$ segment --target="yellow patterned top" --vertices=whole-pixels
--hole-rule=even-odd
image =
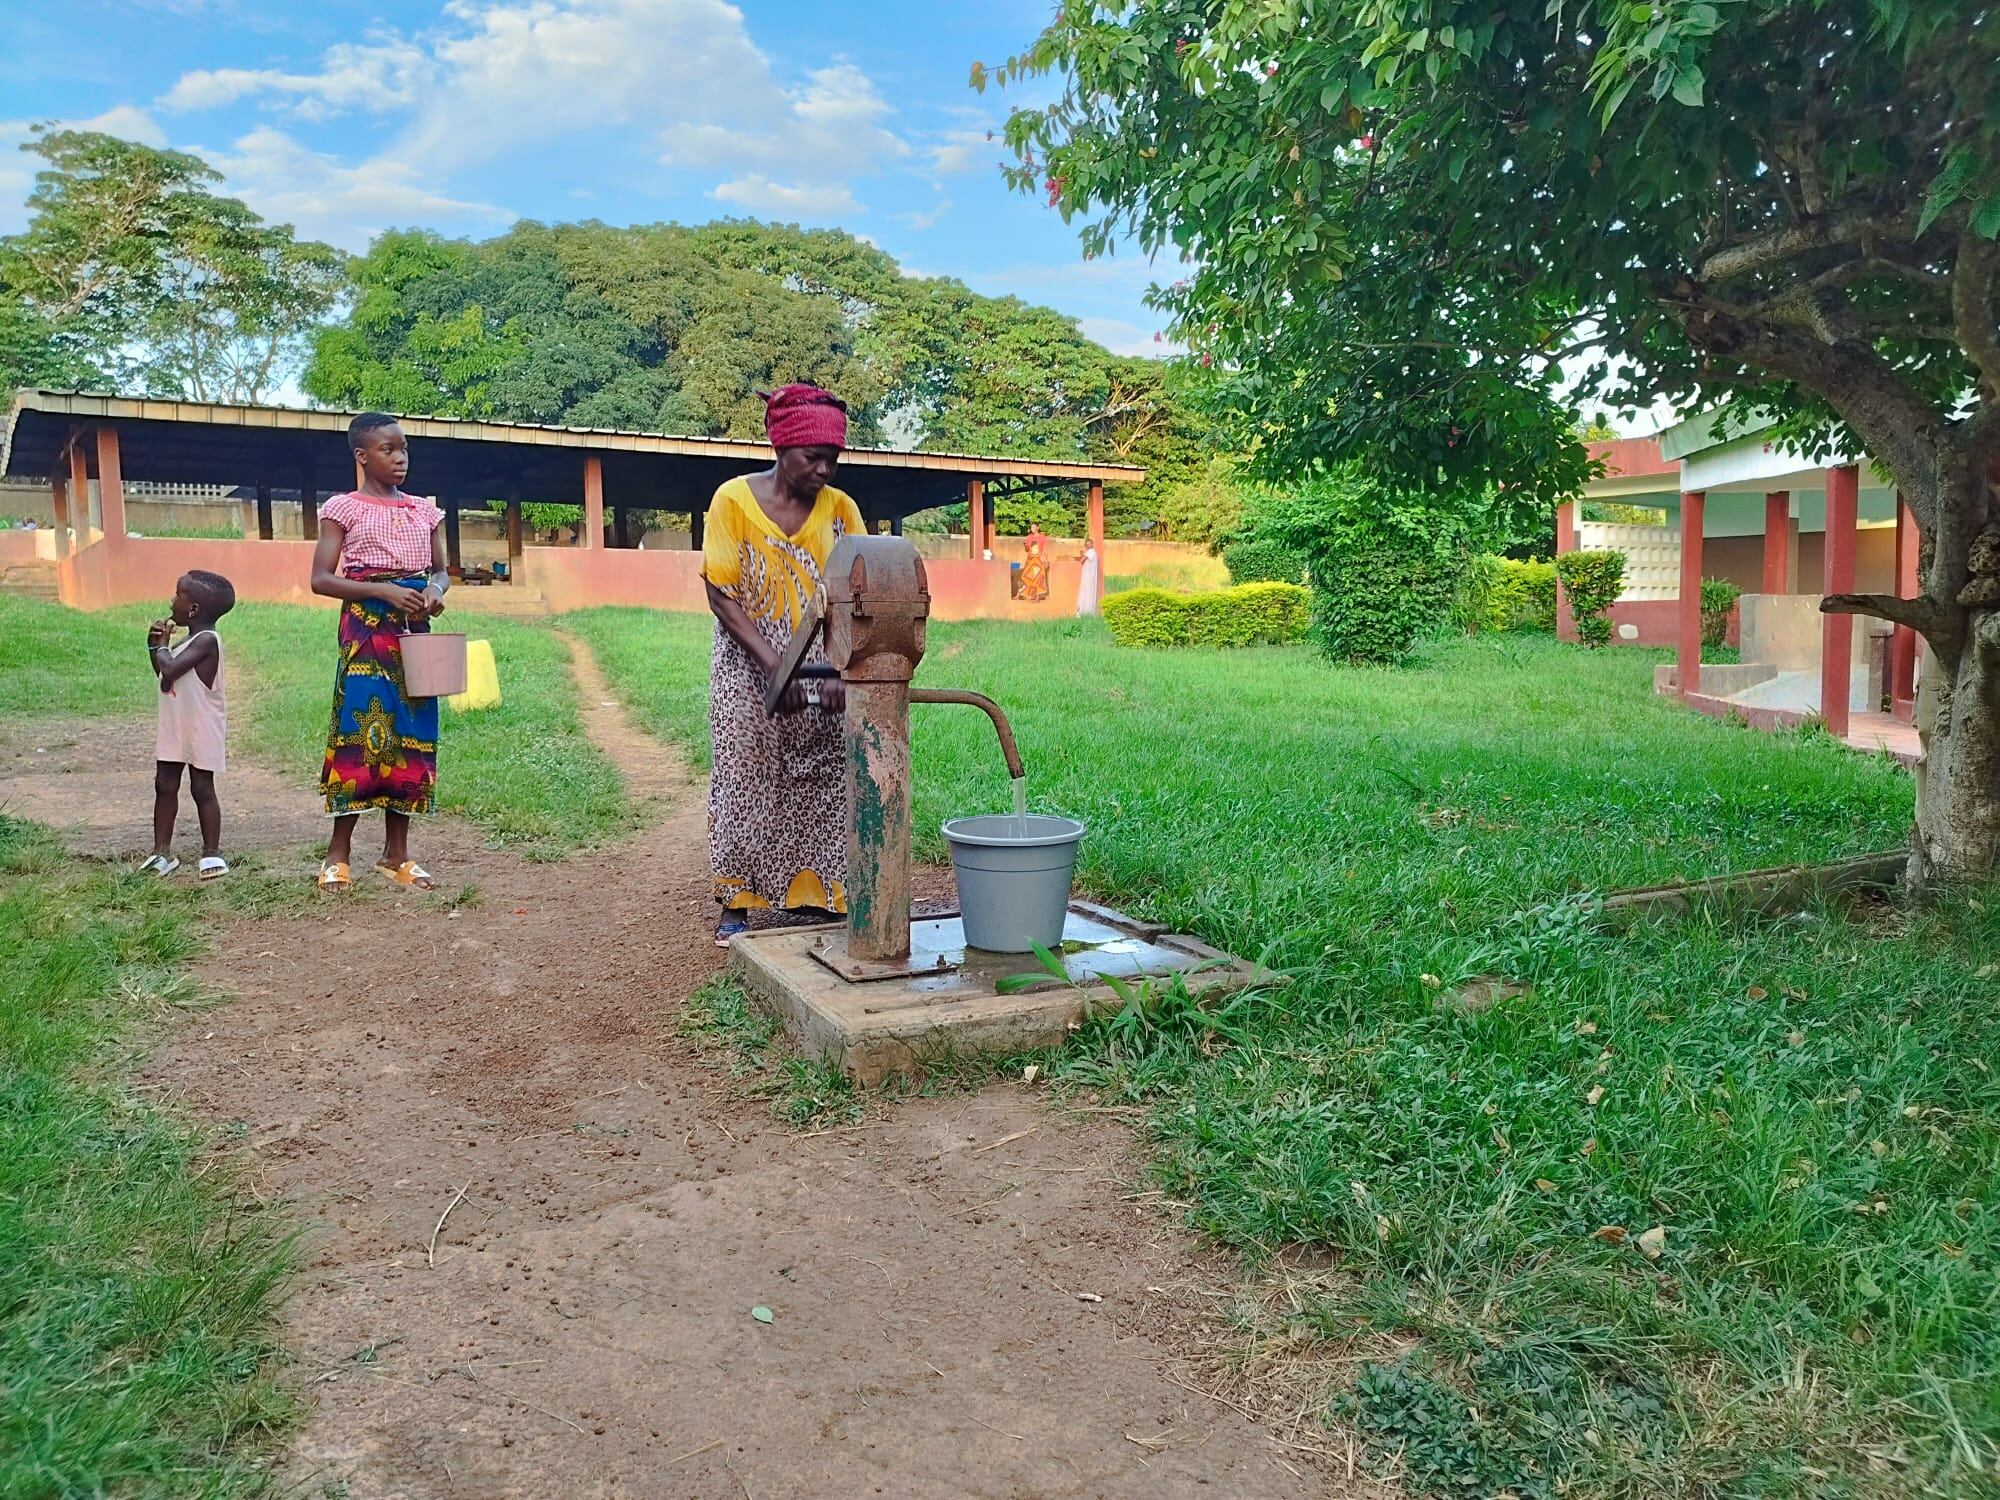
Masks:
[[[830,486],[821,491],[805,524],[789,537],[778,529],[758,504],[746,477],[728,481],[716,491],[706,516],[703,573],[707,581],[736,600],[775,644],[788,643],[797,620],[821,583],[821,572],[836,542],[845,535],[866,533],[865,522],[855,502],[845,492]]]

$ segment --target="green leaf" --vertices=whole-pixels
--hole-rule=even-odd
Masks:
[[[1680,71],[1674,82],[1672,95],[1677,102],[1690,107],[1699,107],[1703,103],[1705,79],[1701,68],[1694,64],[1689,64]]]
[[[768,1306],[759,1305],[751,1307],[750,1314],[753,1318],[761,1323],[770,1324],[774,1323],[774,1314]]]
[[[1925,234],[1938,217],[1962,197],[1980,171],[1980,157],[1968,146],[1960,146],[1949,156],[1934,182],[1925,202],[1916,230],[1918,238]]]

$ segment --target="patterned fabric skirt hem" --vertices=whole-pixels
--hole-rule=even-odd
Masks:
[[[734,911],[757,911],[775,909],[787,911],[814,910],[847,914],[847,900],[844,886],[839,880],[827,881],[817,871],[801,870],[792,879],[782,902],[774,903],[758,893],[744,879],[718,876],[714,880],[715,900],[726,909]]]
[[[401,650],[403,634],[428,630],[428,618],[410,619],[377,600],[348,601],[341,610],[338,632],[339,648],[331,718],[320,778],[328,816],[339,817],[375,809],[407,815],[427,815],[434,805],[440,708],[436,698],[412,698],[406,693]],[[423,577],[361,573],[349,575],[369,581],[391,581],[421,589]]]

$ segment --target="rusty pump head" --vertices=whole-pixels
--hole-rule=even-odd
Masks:
[[[848,925],[844,955],[825,955],[835,971],[851,979],[904,972],[910,955],[911,867],[910,850],[911,772],[908,712],[910,702],[960,702],[983,708],[996,725],[1010,772],[1017,780],[1023,772],[1010,727],[997,705],[980,695],[950,690],[911,690],[910,683],[924,652],[930,599],[921,556],[900,536],[846,536],[837,543],[824,570],[824,585],[804,612],[766,692],[765,711],[774,713],[787,686],[799,676],[826,672],[804,665],[811,648],[823,631],[830,667],[845,683],[845,760],[849,810],[847,899]]]

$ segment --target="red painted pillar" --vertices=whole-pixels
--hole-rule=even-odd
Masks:
[[[95,525],[88,474],[88,455],[83,436],[79,433],[73,435],[69,448],[69,491],[76,546],[79,551],[92,541],[90,534]]]
[[[1103,482],[1094,480],[1089,484],[1087,518],[1089,544],[1095,549],[1098,561],[1097,574],[1097,596],[1100,604],[1104,596],[1104,584],[1106,572],[1105,527],[1105,500]]]
[[[602,549],[604,545],[604,494],[601,458],[595,455],[585,457],[583,472],[583,519],[580,542],[584,548]]]
[[[1898,717],[1913,718],[1916,668],[1919,637],[1910,627],[1895,626],[1891,647],[1889,695],[1893,711]],[[1896,567],[1896,595],[1914,599],[1921,591],[1918,570],[1918,533],[1915,518],[1907,503],[1898,495],[1895,551]]]
[[[981,559],[987,546],[985,488],[983,481],[969,480],[967,487],[969,526],[969,549],[971,558],[976,561]]]
[[[108,424],[98,428],[96,432],[102,525],[107,541],[121,544],[127,536],[118,431]]]
[[[1565,502],[1557,507],[1555,553],[1558,558],[1577,549],[1576,502]],[[1557,633],[1560,640],[1576,640],[1565,588],[1558,578],[1556,585],[1557,601]]]
[[[1858,466],[1846,464],[1826,472],[1826,505],[1823,594],[1852,593],[1855,583],[1858,506]],[[1844,739],[1850,727],[1850,681],[1853,658],[1853,616],[1828,614],[1822,616],[1822,651],[1821,684],[1822,716],[1829,731]]]
[[[1764,543],[1761,591],[1766,594],[1784,595],[1791,592],[1791,546],[1790,491],[1767,492],[1766,498]]]
[[[1698,692],[1700,687],[1701,629],[1700,587],[1702,578],[1705,505],[1705,492],[1683,492],[1681,499],[1681,547],[1678,620],[1677,681],[1682,696]]]
[[[64,475],[57,473],[51,477],[52,499],[57,556],[66,556],[71,549],[69,530],[72,524],[68,496],[68,481]]]

